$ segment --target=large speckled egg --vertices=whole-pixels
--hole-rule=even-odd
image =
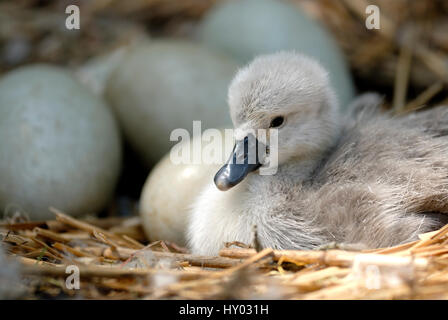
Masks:
[[[225,149],[223,144],[221,151],[221,161],[212,163],[212,161],[204,162],[200,164],[177,164],[171,161],[170,152],[162,158],[149,175],[142,191],[139,207],[140,214],[145,232],[151,241],[161,240],[170,241],[182,246],[186,246],[186,231],[187,227],[189,210],[195,199],[208,184],[213,184],[213,177],[225,161],[230,151]],[[202,155],[206,154],[206,148],[215,142],[219,149],[219,139],[210,142],[203,140]],[[194,141],[202,141],[200,136],[191,140],[190,148],[192,156]],[[232,148],[232,142],[227,147]],[[222,129],[221,134],[224,134]]]
[[[301,11],[299,7],[286,1],[270,0],[236,0],[221,2],[208,13],[199,27],[198,36],[204,44],[230,54],[244,64],[260,54],[277,52],[283,50],[294,50],[316,58],[328,69],[331,81],[336,90],[342,109],[350,102],[354,94],[353,84],[347,65],[339,48],[329,34],[318,23]]]
[[[128,54],[111,76],[106,88],[105,97],[116,113],[126,136],[130,143],[148,165],[155,163],[175,144],[169,140],[171,132],[177,128],[184,128],[192,132],[193,120],[201,120],[202,129],[230,126],[231,122],[226,101],[228,85],[237,69],[237,63],[223,54],[205,48],[195,43],[177,40],[155,40],[151,44],[138,47]]]
[[[113,192],[119,174],[121,159],[121,143],[117,124],[111,112],[104,103],[81,85],[66,70],[46,65],[34,65],[20,68],[5,75],[0,81],[0,207],[2,211],[11,206],[22,209],[34,220],[47,219],[54,216],[47,209],[52,206],[74,215],[97,212],[103,208]]]

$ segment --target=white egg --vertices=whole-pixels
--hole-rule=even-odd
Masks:
[[[132,50],[114,71],[107,85],[105,93],[107,100],[114,109],[129,142],[142,157],[148,165],[156,163],[174,144],[170,139],[170,135],[174,129],[182,128],[192,131],[193,121],[198,120],[202,121],[202,129],[231,126],[231,122],[226,101],[228,85],[237,69],[237,64],[226,56],[201,46],[197,44],[178,40],[155,40],[148,45],[144,45]]]
[[[353,99],[354,92],[353,85],[349,70],[340,49],[329,34],[318,23],[301,11],[298,6],[285,1],[269,0],[236,0],[221,2],[206,15],[198,30],[199,37],[204,44],[230,54],[244,64],[259,54],[271,53],[283,50],[295,50],[316,58],[329,70],[331,82],[336,89],[342,108]]]
[[[186,246],[186,230],[188,219],[189,209],[200,192],[204,188],[209,184],[212,184],[214,176],[226,159],[227,155],[225,148],[227,146],[218,144],[221,140],[217,139],[210,142],[206,140],[201,140],[201,137],[196,137],[191,140],[190,149],[192,158],[193,150],[193,143],[199,141],[203,142],[202,155],[207,154],[206,146],[212,146],[218,150],[221,148],[221,160],[214,163],[205,161],[201,164],[176,164],[171,161],[169,153],[163,157],[149,175],[143,189],[140,200],[140,214],[145,232],[151,241],[161,240],[170,241],[182,246]],[[224,130],[220,130],[221,134],[224,135]],[[206,159],[203,155],[201,159]]]
[[[121,143],[117,124],[111,112],[103,102],[80,84],[66,71],[60,68],[46,65],[34,65],[20,68],[5,75],[0,81],[0,208],[4,211],[11,207],[18,208],[26,212],[34,220],[47,219],[55,216],[47,208],[53,206],[73,215],[77,215],[96,212],[103,208],[113,193],[121,165]]]

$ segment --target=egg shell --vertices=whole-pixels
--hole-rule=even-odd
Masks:
[[[198,37],[203,43],[212,48],[228,53],[237,59],[241,64],[245,64],[258,55],[286,50],[293,50],[316,58],[328,69],[331,82],[335,88],[342,109],[354,98],[354,89],[350,73],[341,51],[327,31],[316,21],[302,12],[298,6],[287,1],[267,0],[236,0],[220,2],[207,13],[198,29]]]
[[[228,146],[222,145],[222,158],[219,162],[213,163],[204,162],[200,164],[176,164],[171,161],[169,153],[164,156],[150,173],[144,186],[142,192],[139,205],[139,210],[143,226],[146,234],[151,241],[161,240],[170,241],[182,246],[186,246],[187,242],[186,237],[186,230],[188,222],[189,210],[196,198],[206,186],[213,183],[213,179],[216,173],[223,164],[228,156]],[[192,153],[194,142],[203,139],[199,136],[191,140],[190,149]],[[202,140],[204,146],[219,142],[218,140],[210,142]],[[203,155],[207,152],[202,148]],[[221,130],[221,134],[224,134],[224,130]],[[221,147],[218,143],[216,148]]]
[[[33,221],[55,217],[47,208],[53,206],[75,216],[99,211],[104,207],[114,191],[121,165],[121,144],[118,127],[112,113],[103,102],[80,84],[64,69],[47,65],[33,65],[17,69],[5,75],[0,81],[0,207],[3,212],[13,208],[17,208],[27,213]]]
[[[227,93],[227,88],[234,74],[237,70],[237,63],[226,56],[191,42],[176,40],[155,40],[150,44],[141,46],[132,50],[113,73],[107,85],[105,95],[108,101],[116,113],[127,139],[133,147],[141,156],[146,164],[150,166],[156,163],[175,143],[170,141],[170,135],[174,129],[183,128],[192,131],[193,121],[198,120],[202,121],[202,129],[232,126],[226,101]]]

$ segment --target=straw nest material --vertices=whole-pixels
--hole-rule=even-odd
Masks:
[[[138,218],[114,218],[77,220],[54,209],[56,220],[42,222],[12,221],[0,223],[1,246],[19,265],[23,280],[22,298],[73,297],[119,299],[143,298],[152,299],[237,299],[254,298],[277,299],[448,299],[448,225],[435,232],[421,235],[421,240],[395,247],[359,252],[337,250],[315,251],[294,251],[256,250],[239,243],[230,244],[216,257],[195,256],[175,244],[160,241],[146,245]],[[433,1],[292,0],[328,27],[343,50],[360,88],[388,93],[387,105],[398,113],[412,111],[428,105],[447,103],[446,86],[448,79],[448,42],[447,27],[448,5],[446,1]],[[162,0],[48,1],[21,0],[17,1],[3,1],[0,5],[0,43],[1,47],[0,73],[30,62],[49,62],[72,66],[80,64],[92,56],[106,52],[139,37],[149,30],[152,35],[191,37],[196,23],[214,4],[225,0]],[[57,27],[65,18],[64,7],[78,2],[83,13],[83,29],[71,35]],[[364,26],[367,4],[377,4],[381,10],[381,29],[368,31]],[[79,290],[68,289],[66,267],[75,264],[80,270],[81,281]]]
[[[174,244],[158,241],[145,246],[139,240],[143,239],[139,222],[136,218],[120,219],[114,218],[86,220],[77,220],[53,208],[56,220],[41,222],[27,222],[5,223],[0,226],[2,245],[20,266],[24,288],[21,298],[64,298],[73,297],[91,299],[259,299],[448,299],[448,225],[437,231],[420,235],[421,240],[390,248],[358,252],[338,250],[310,251],[262,249],[258,251],[240,243],[233,243],[222,249],[219,256],[200,256],[191,254]],[[68,289],[66,285],[67,267],[73,265],[79,267],[80,281],[80,290]]]

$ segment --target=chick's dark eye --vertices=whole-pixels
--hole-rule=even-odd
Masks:
[[[284,122],[284,117],[282,116],[278,116],[273,119],[272,120],[270,124],[270,128],[276,128],[281,126]]]

